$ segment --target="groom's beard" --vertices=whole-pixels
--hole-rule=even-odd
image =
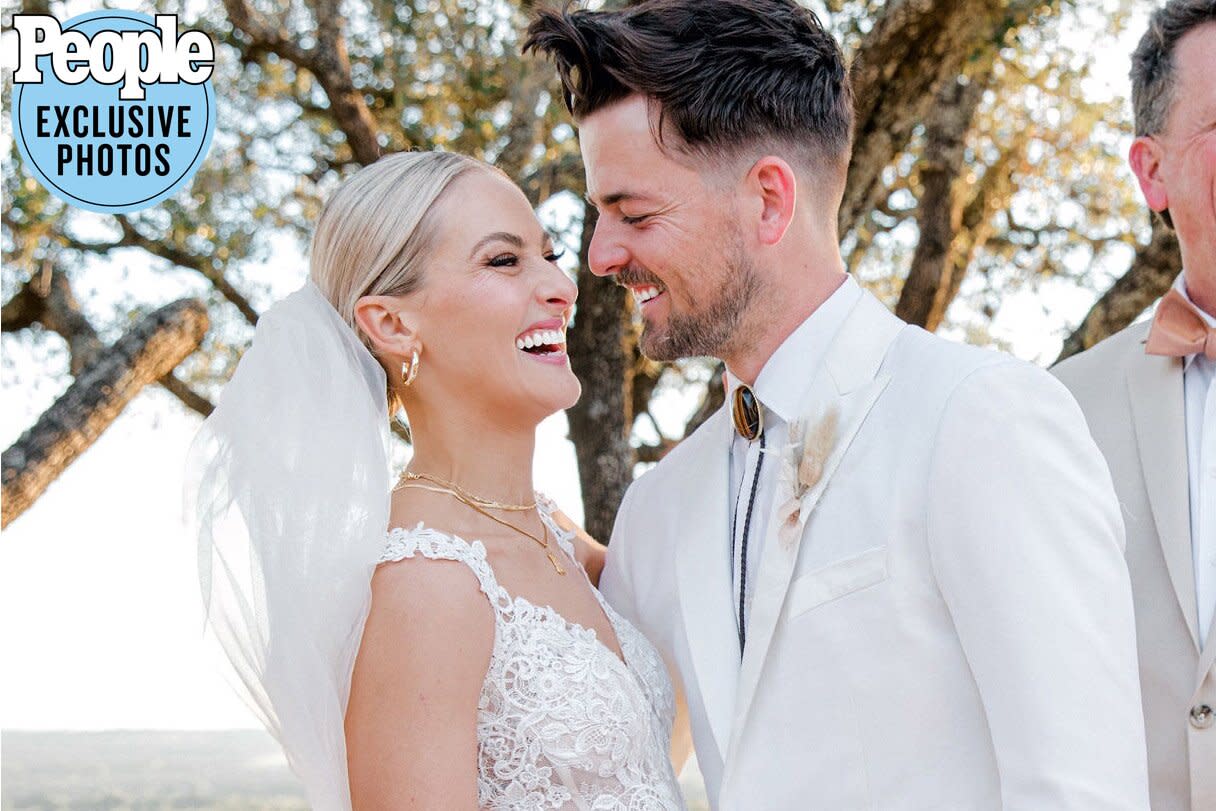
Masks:
[[[660,333],[647,322],[640,339],[640,347],[644,355],[655,361],[670,361],[686,357],[723,357],[747,333],[744,317],[757,296],[761,283],[757,269],[736,238],[733,243],[719,282],[707,285],[708,300],[698,299],[695,311],[678,312],[671,301],[665,330]]]

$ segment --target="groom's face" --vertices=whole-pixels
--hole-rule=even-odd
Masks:
[[[721,178],[698,169],[688,158],[679,160],[656,143],[651,126],[654,112],[642,96],[633,96],[588,115],[580,124],[580,141],[587,179],[587,196],[599,213],[588,254],[589,269],[598,276],[611,276],[632,292],[644,323],[640,349],[649,357],[660,361],[692,356],[726,356],[743,333],[741,322],[761,283],[739,225],[737,210],[740,203],[729,177]]]

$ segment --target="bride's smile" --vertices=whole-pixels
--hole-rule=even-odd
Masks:
[[[524,194],[506,178],[495,172],[477,171],[456,179],[431,213],[437,227],[430,250],[423,256],[421,284],[415,292],[394,302],[403,360],[417,347],[424,372],[402,397],[412,421],[420,410],[472,409],[478,412],[470,421],[512,425],[532,424],[577,402],[581,389],[566,352],[566,331],[577,295],[575,283],[556,263],[560,256],[549,234],[539,224]],[[476,402],[470,402],[469,392],[477,392]]]

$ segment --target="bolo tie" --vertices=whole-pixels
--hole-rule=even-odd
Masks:
[[[732,415],[735,430],[750,443],[759,438],[760,448],[749,492],[742,538],[739,545],[740,565],[738,604],[739,623],[738,628],[740,651],[742,657],[746,639],[745,597],[746,593],[748,540],[753,509],[758,488],[759,478],[764,459],[765,439],[761,406],[749,386],[742,384],[734,390]],[[742,484],[732,517],[731,548],[731,561],[735,556],[735,544],[739,503],[742,493]]]

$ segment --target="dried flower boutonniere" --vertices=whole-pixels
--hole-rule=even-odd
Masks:
[[[790,494],[780,507],[778,537],[783,548],[788,551],[802,532],[808,516],[802,504],[809,493],[822,478],[827,460],[837,440],[839,414],[836,407],[831,407],[815,424],[807,425],[803,420],[794,420],[789,427],[789,441],[782,459],[782,492]]]

